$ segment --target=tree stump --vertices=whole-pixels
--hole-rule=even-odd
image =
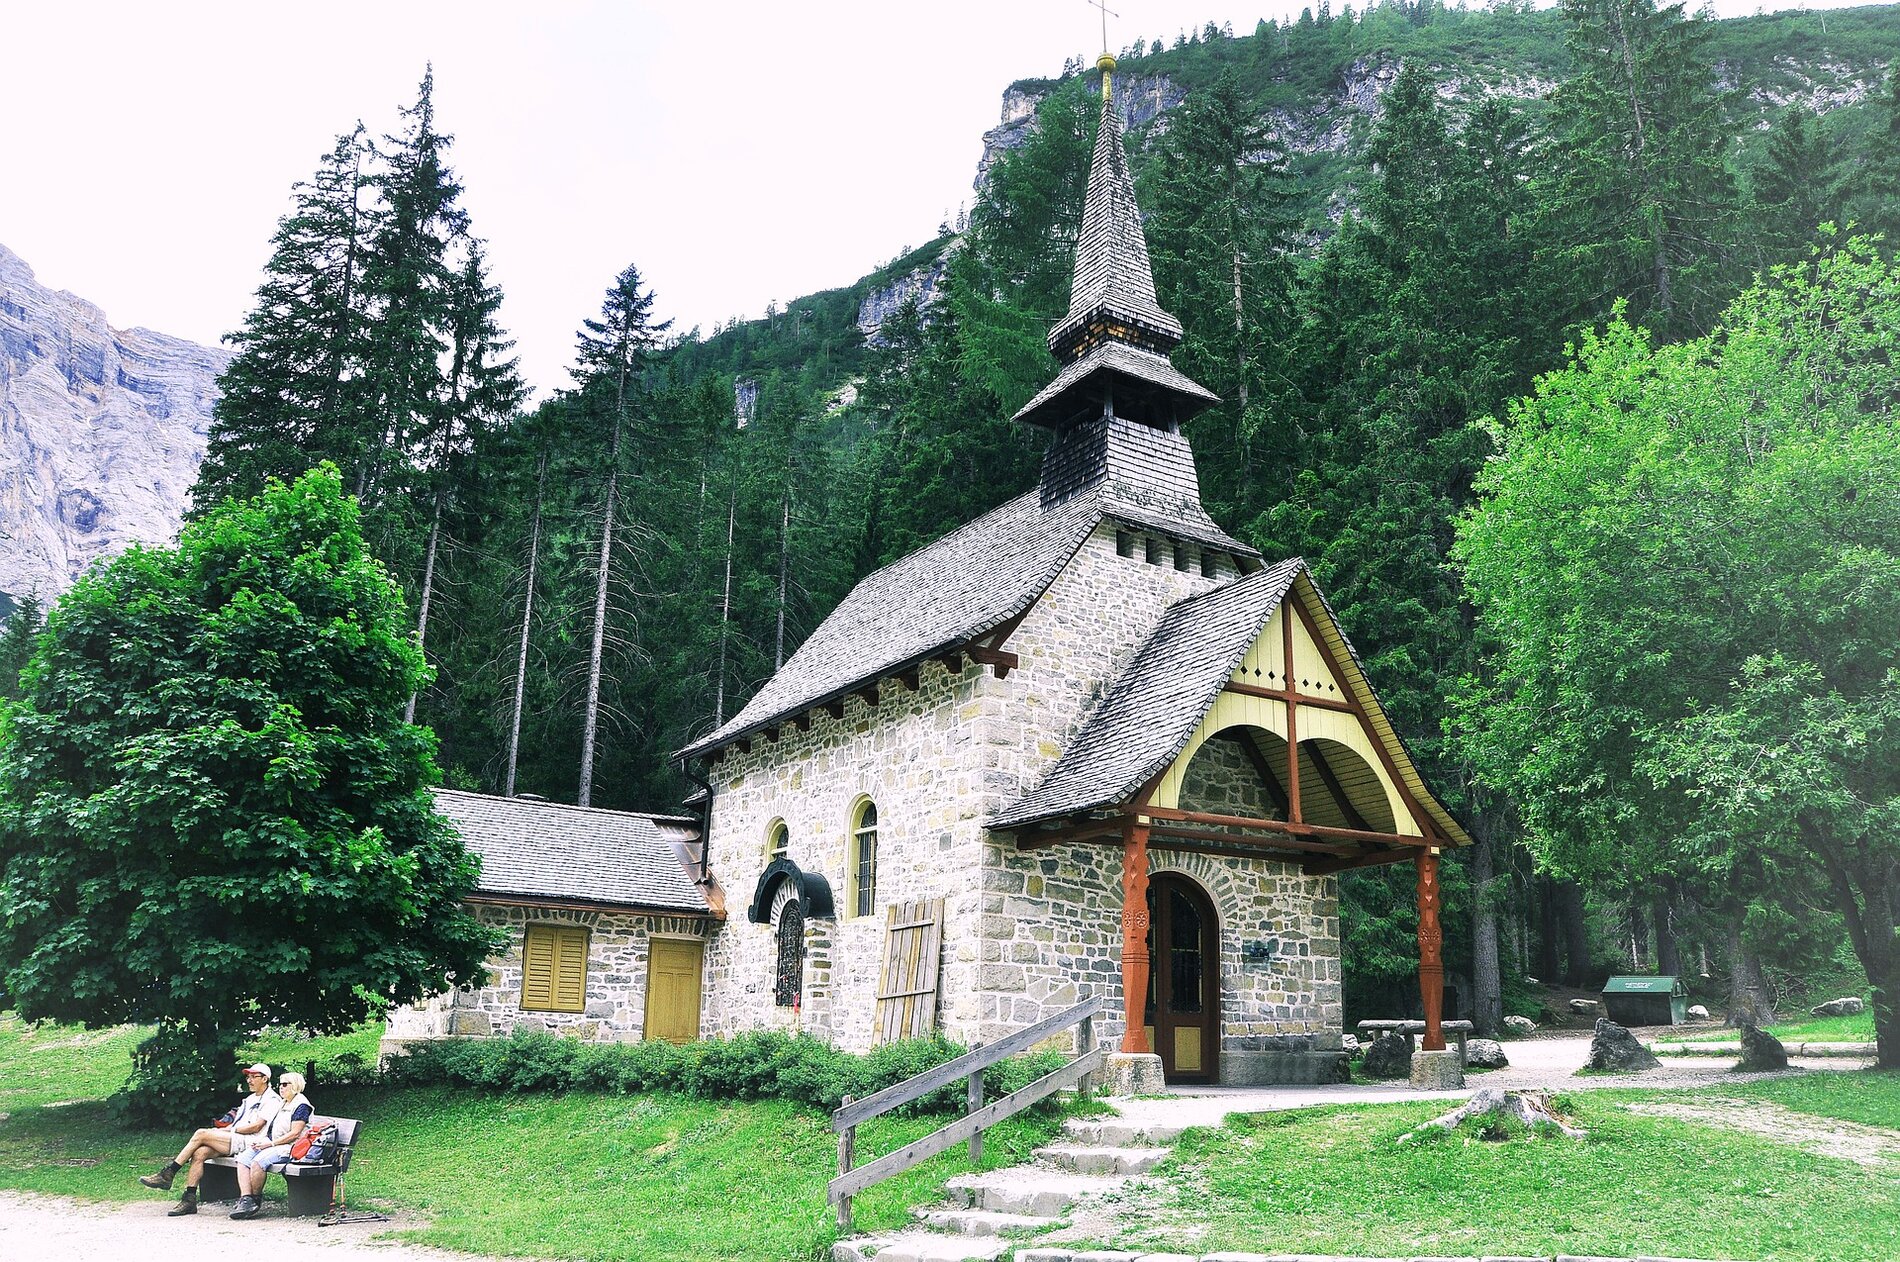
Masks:
[[[1499,1123],[1513,1119],[1532,1131],[1543,1126],[1552,1127],[1569,1139],[1584,1139],[1588,1133],[1569,1124],[1569,1120],[1550,1107],[1548,1093],[1508,1091],[1488,1087],[1480,1090],[1465,1104],[1400,1137],[1397,1143],[1404,1144],[1432,1130],[1452,1131],[1471,1118],[1488,1118]],[[1501,1124],[1495,1139],[1507,1137]],[[1486,1139],[1494,1138],[1487,1127]]]

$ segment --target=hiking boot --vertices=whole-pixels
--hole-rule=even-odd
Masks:
[[[188,1191],[186,1195],[172,1208],[167,1212],[167,1216],[174,1217],[192,1215],[198,1213],[198,1201],[193,1192]]]
[[[154,1174],[140,1177],[138,1181],[144,1186],[157,1190],[169,1190],[179,1169],[175,1163],[169,1163]]]
[[[245,1219],[256,1216],[262,1210],[258,1197],[246,1195],[239,1198],[236,1206],[228,1216],[232,1219]]]

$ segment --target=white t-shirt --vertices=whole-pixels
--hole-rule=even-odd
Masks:
[[[268,1091],[260,1095],[255,1093],[249,1094],[240,1105],[232,1127],[233,1132],[258,1120],[260,1116],[267,1122],[275,1117],[281,1108],[283,1103],[277,1091]]]

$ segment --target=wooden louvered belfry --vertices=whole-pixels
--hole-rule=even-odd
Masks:
[[[928,1035],[935,1029],[942,943],[943,899],[901,902],[889,906],[883,965],[878,988],[874,1022],[878,1044]]]

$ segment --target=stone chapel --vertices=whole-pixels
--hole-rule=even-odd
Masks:
[[[1437,854],[1470,838],[1421,779],[1312,575],[1298,558],[1271,563],[1208,517],[1183,423],[1216,399],[1168,361],[1183,332],[1158,301],[1104,56],[1104,99],[1067,312],[1047,340],[1061,370],[1014,418],[1050,432],[1038,487],[863,579],[736,716],[680,753],[702,790],[701,817],[638,816],[444,792],[438,800],[485,862],[480,903],[514,934],[486,989],[441,999],[392,1023],[391,1036],[498,1032],[528,1014],[599,1037],[700,1037],[760,1028],[806,1031],[851,1051],[937,1029],[962,1043],[988,1042],[1100,994],[1114,1013],[1100,1037],[1127,1053],[1157,1055],[1167,1080],[1245,1084],[1330,1081],[1341,1071],[1340,871],[1409,862],[1419,874],[1421,978],[1433,1043],[1438,1014]]]

